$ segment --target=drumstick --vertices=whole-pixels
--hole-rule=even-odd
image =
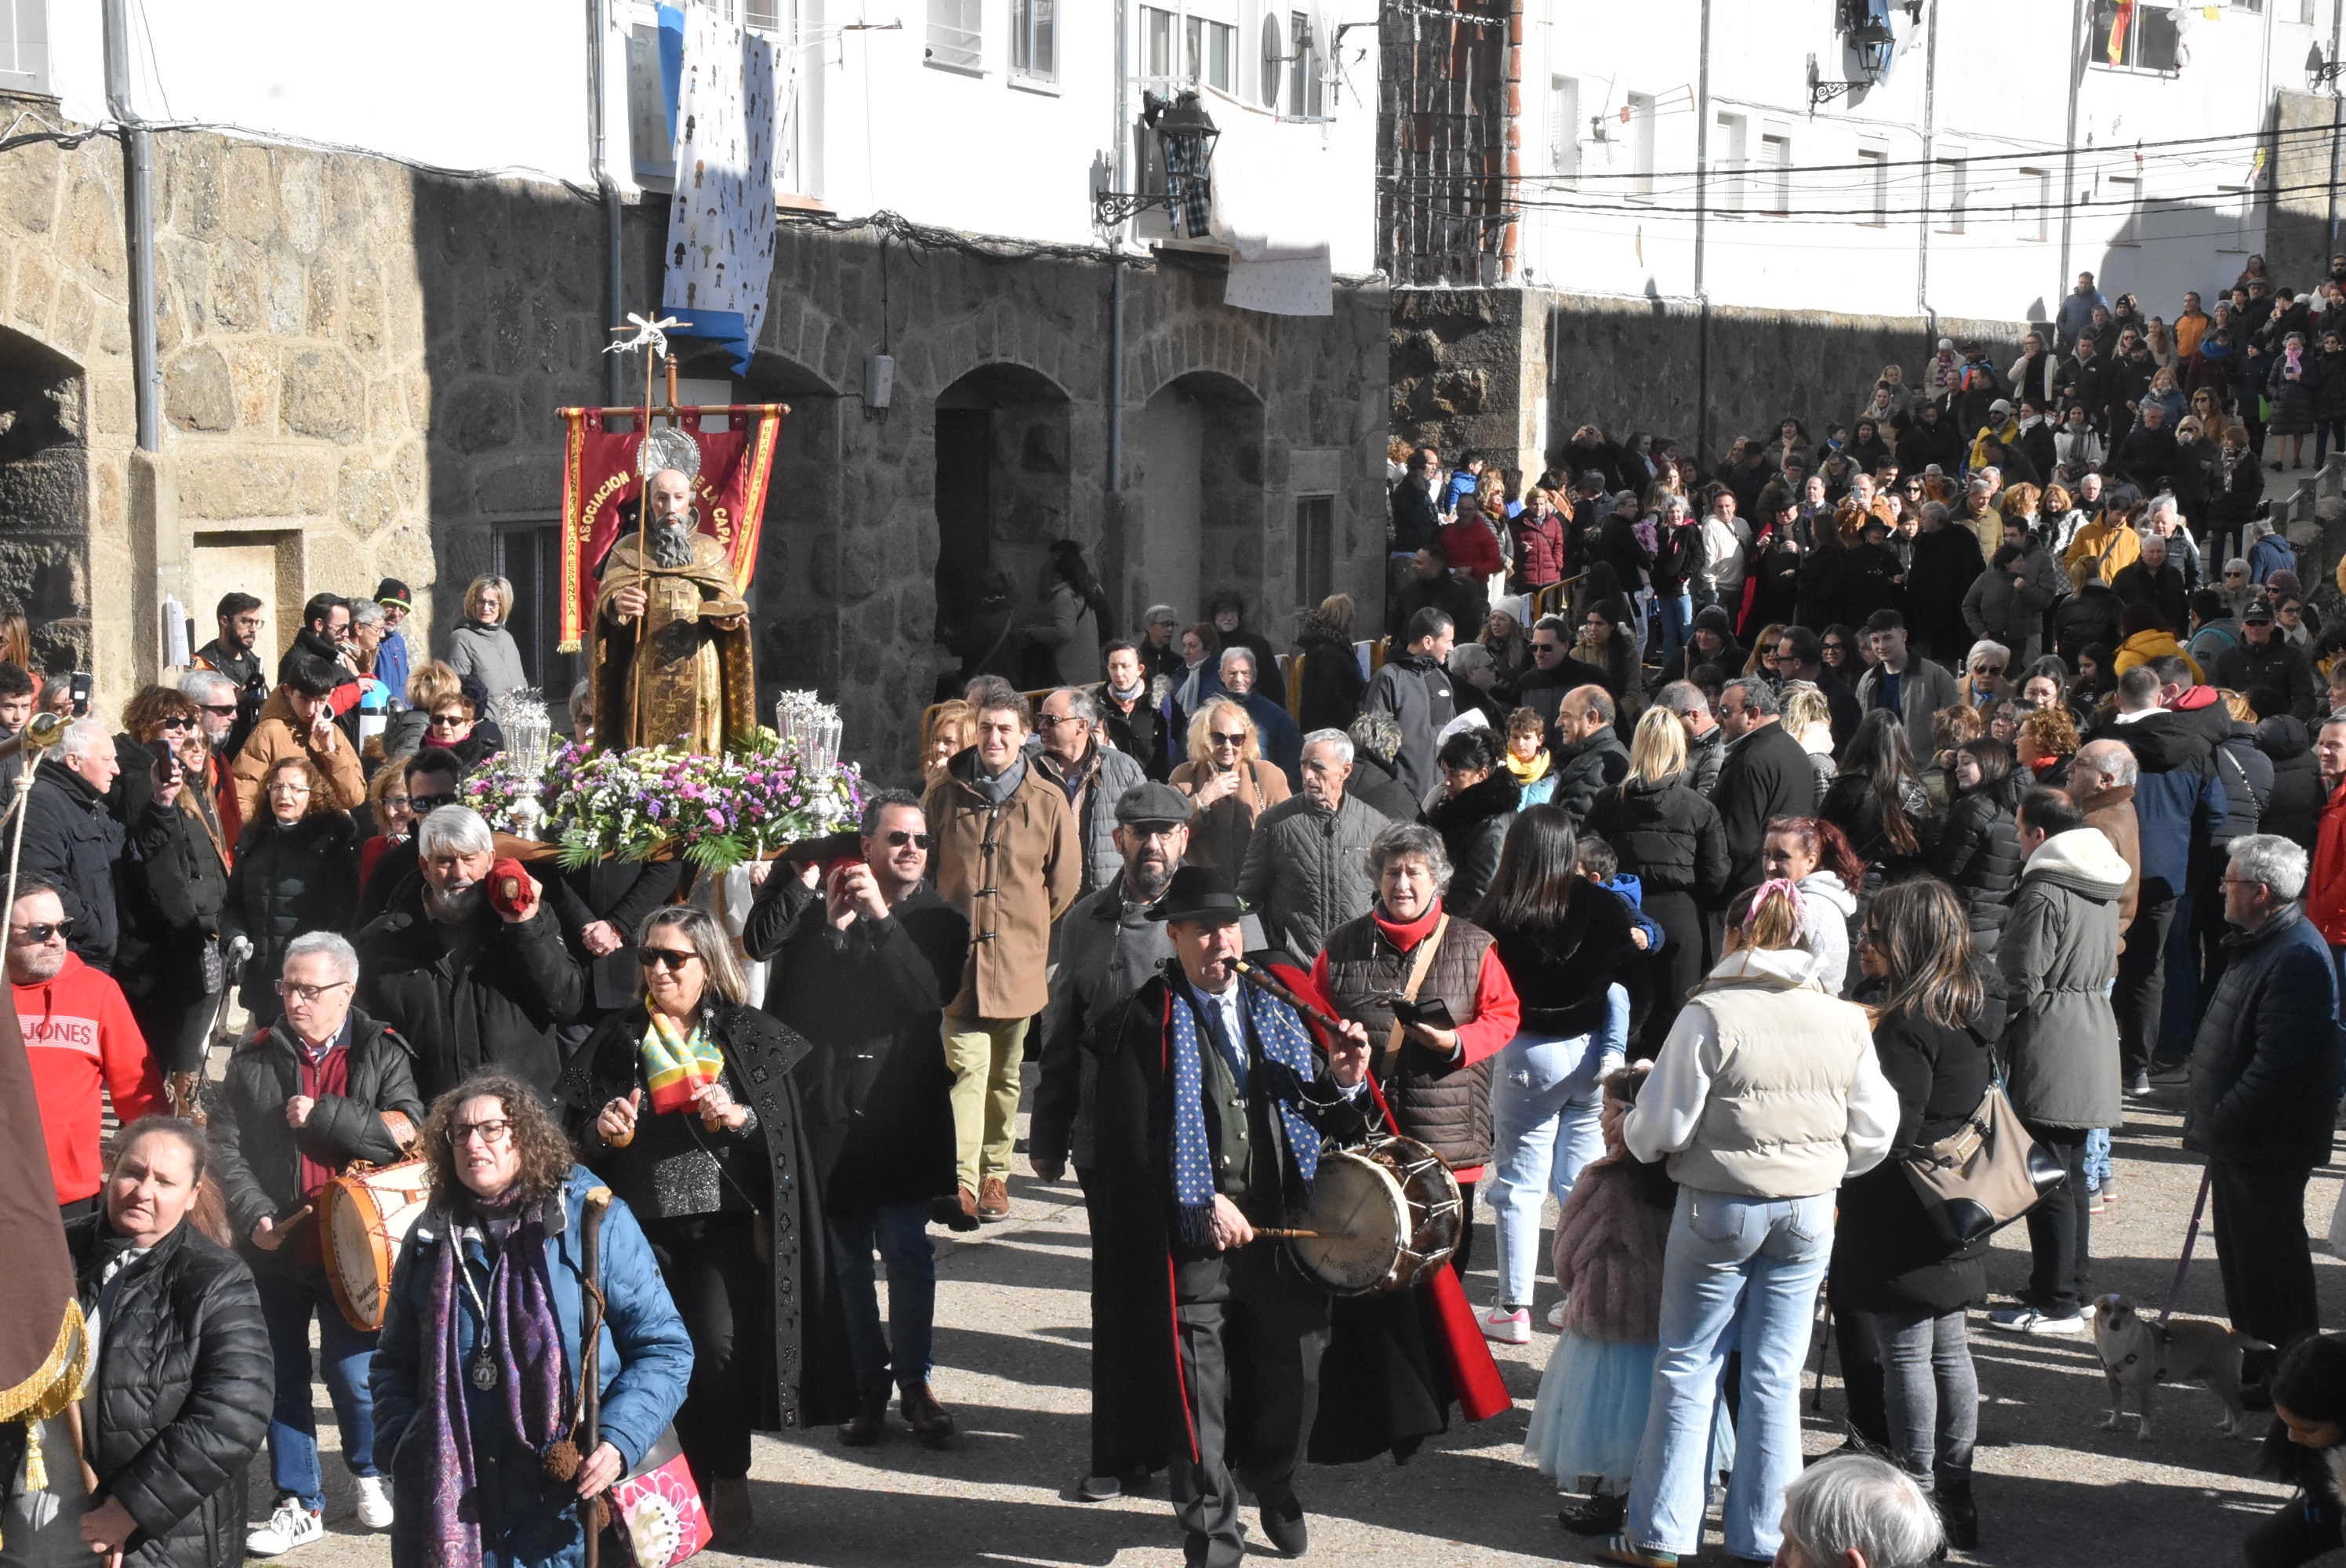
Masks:
[[[306,1203],[275,1227],[281,1235],[314,1214],[315,1203]]]
[[[1259,1238],[1325,1239],[1341,1240],[1357,1238],[1357,1233],[1301,1228],[1257,1227],[1252,1233]]]

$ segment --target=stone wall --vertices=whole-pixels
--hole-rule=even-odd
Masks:
[[[1853,418],[1886,364],[1901,363],[1910,383],[1918,383],[1935,346],[1931,324],[1922,320],[1716,307],[1710,312],[1706,374],[1701,311],[1688,302],[1572,295],[1529,290],[1428,290],[1396,291],[1390,339],[1394,431],[1413,442],[1431,442],[1454,456],[1467,450],[1516,453],[1515,464],[1535,473],[1581,423],[1594,424],[1617,440],[1637,431],[1669,436],[1691,451],[1708,415],[1708,461],[1716,461],[1737,435],[1767,433],[1789,413],[1821,439],[1824,423]],[[1999,370],[2016,357],[2026,323],[1942,320],[1936,334],[1990,345]],[[1537,403],[1546,398],[1546,430],[1541,431]]]
[[[163,452],[135,459],[120,147],[99,137],[69,150],[28,147],[0,164],[0,595],[29,610],[38,642],[93,661],[107,711],[162,668],[161,600],[176,596],[208,639],[211,603],[230,586],[273,599],[272,653],[291,639],[301,600],[321,589],[362,595],[383,575],[403,577],[418,595],[412,644],[420,656],[443,646],[468,580],[495,563],[501,529],[540,536],[559,514],[559,405],[603,402],[602,214],[594,201],[557,186],[431,177],[384,160],[171,132],[155,137]],[[1083,541],[1118,605],[1146,600],[1127,544],[1148,513],[1145,490],[1107,503],[1109,269],[1086,260],[1008,260],[797,221],[784,225],[758,353],[736,397],[791,403],[778,453],[754,596],[762,685],[818,687],[846,703],[850,749],[893,775],[910,764],[916,715],[948,662],[931,638],[936,604],[935,413],[939,394],[972,372],[1000,366],[1024,391],[997,432],[1001,467],[1032,480],[994,517],[994,556],[1025,590],[1051,537]],[[1199,590],[1237,585],[1283,624],[1294,596],[1290,452],[1341,452],[1336,584],[1375,604],[1382,579],[1384,293],[1347,284],[1331,319],[1275,319],[1222,308],[1219,267],[1193,258],[1129,268],[1126,324],[1127,473],[1137,473],[1140,408],[1168,382],[1207,376],[1258,412],[1197,538]],[[630,310],[655,300],[667,206],[656,199],[627,213],[625,294]],[[892,407],[862,402],[863,358],[885,344],[898,361]],[[725,377],[729,368],[704,358],[685,373]],[[534,671],[557,695],[567,671]]]
[[[2333,137],[2326,133],[2338,124],[2339,102],[2329,95],[2284,90],[2276,94],[2276,157],[2263,249],[2272,277],[2301,289],[2327,273],[2330,250],[2331,181],[2346,174],[2346,161],[2333,169]]]

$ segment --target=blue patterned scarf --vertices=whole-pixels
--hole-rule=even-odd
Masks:
[[[1174,1095],[1172,1174],[1179,1237],[1189,1247],[1212,1247],[1211,1212],[1216,1188],[1205,1114],[1201,1047],[1210,1049],[1211,1027],[1202,1023],[1185,983],[1170,987],[1168,1012]],[[1319,1158],[1321,1139],[1300,1106],[1302,1089],[1318,1075],[1311,1042],[1292,1010],[1250,985],[1242,991],[1242,1005],[1272,1069],[1270,1084],[1240,1084],[1241,1093],[1267,1094],[1278,1106],[1306,1204]]]

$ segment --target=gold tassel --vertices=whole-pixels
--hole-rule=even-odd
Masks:
[[[50,1485],[40,1441],[40,1423],[35,1420],[25,1422],[26,1431],[26,1485],[28,1492],[46,1491]]]

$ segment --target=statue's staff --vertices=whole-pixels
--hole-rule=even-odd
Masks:
[[[637,328],[634,336],[607,346],[605,352],[624,352],[640,346],[647,350],[644,399],[639,421],[638,471],[638,591],[648,602],[640,622],[648,625],[648,568],[650,557],[648,540],[649,481],[652,472],[646,469],[654,406],[653,396],[655,363],[666,361],[668,383],[668,409],[672,421],[676,416],[677,395],[675,362],[668,349],[665,330],[682,324],[678,318],[662,317],[652,321],[632,311],[627,319]],[[631,716],[641,712],[642,659],[631,660],[629,704]]]

